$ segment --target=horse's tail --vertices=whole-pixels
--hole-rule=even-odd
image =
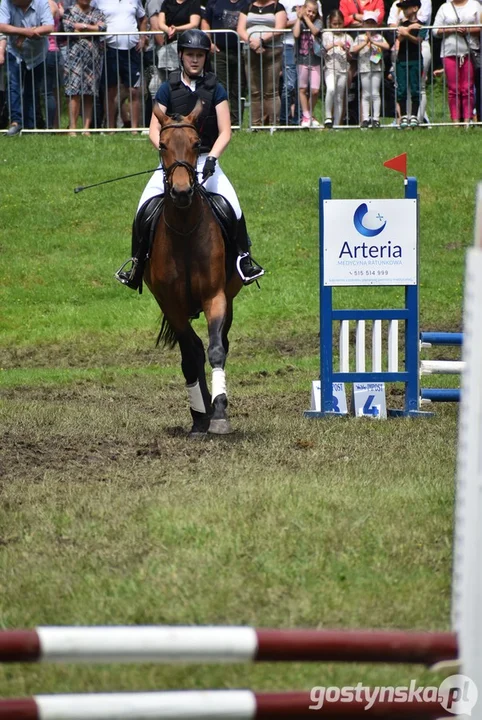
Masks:
[[[174,348],[178,341],[178,338],[176,333],[164,315],[162,321],[161,328],[157,339],[156,346],[158,346],[161,342],[165,347]]]

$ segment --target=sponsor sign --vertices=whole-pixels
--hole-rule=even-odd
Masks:
[[[417,285],[417,199],[404,199],[358,200],[323,200],[323,282],[324,286],[389,285]]]

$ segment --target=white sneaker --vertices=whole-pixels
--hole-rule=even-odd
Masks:
[[[317,118],[312,118],[311,121],[311,126],[314,127],[320,127],[320,123],[315,119]]]
[[[303,118],[301,122],[301,128],[309,128],[310,126],[310,119],[306,118]]]

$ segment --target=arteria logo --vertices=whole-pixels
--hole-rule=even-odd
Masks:
[[[416,680],[411,680],[410,686],[380,686],[371,688],[364,686],[359,682],[357,686],[337,687],[313,687],[310,693],[310,698],[313,704],[309,706],[309,710],[320,710],[325,703],[361,703],[366,711],[378,703],[390,702],[401,703],[422,703],[437,702],[446,710],[455,715],[470,715],[478,699],[478,692],[476,684],[466,675],[452,675],[444,680],[439,686],[419,686]]]
[[[394,244],[389,240],[386,244],[380,245],[376,243],[369,245],[364,241],[361,245],[351,244],[347,241],[344,242],[338,256],[338,260],[347,259],[381,259],[390,260],[402,257],[402,249],[400,245]]]
[[[386,225],[386,221],[380,213],[375,211],[368,211],[368,207],[366,203],[361,203],[356,209],[353,218],[354,226],[358,233],[365,237],[375,237],[383,231]]]

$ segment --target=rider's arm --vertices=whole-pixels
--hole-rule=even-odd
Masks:
[[[219,133],[218,137],[210,151],[209,155],[218,158],[220,157],[230,142],[231,136],[231,121],[229,105],[227,100],[224,100],[216,105],[216,114]]]
[[[149,138],[151,142],[157,151],[159,150],[159,137],[161,126],[159,121],[153,111],[151,118],[149,129]],[[163,112],[161,113],[166,113],[166,106],[157,103],[157,108]]]

